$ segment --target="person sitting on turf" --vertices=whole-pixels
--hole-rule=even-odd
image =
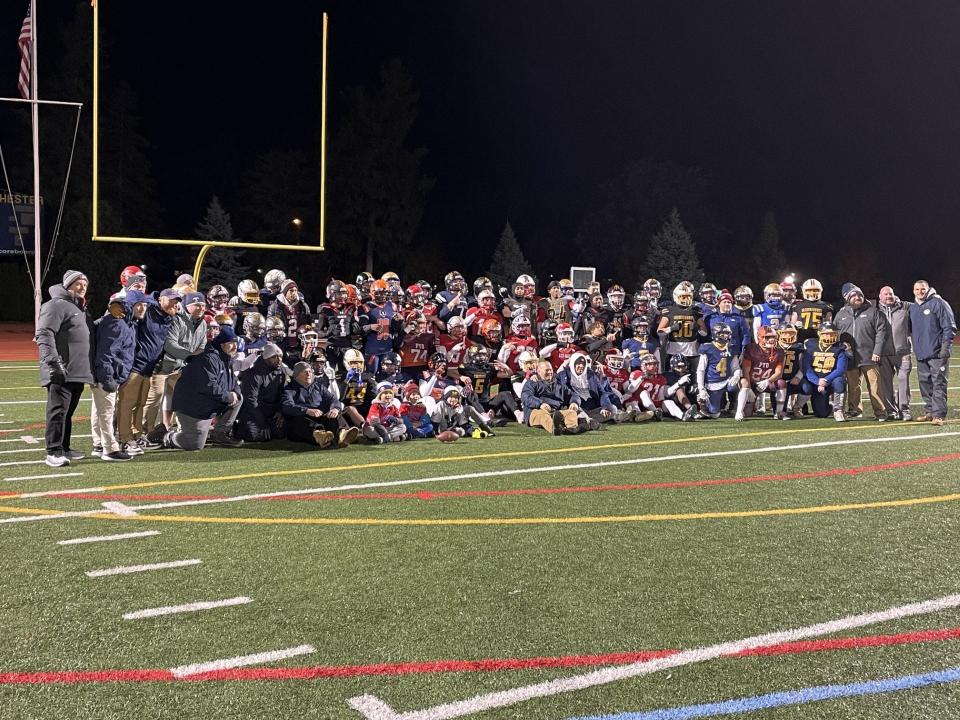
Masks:
[[[434,435],[434,428],[429,414],[422,400],[417,382],[410,381],[403,386],[403,401],[400,407],[401,416],[407,429],[408,435],[411,439],[426,438]]]
[[[494,435],[492,430],[486,419],[471,406],[463,404],[462,387],[455,385],[450,385],[443,390],[442,399],[433,410],[431,417],[438,435],[446,431],[453,431],[462,437],[469,435],[475,438],[483,438]]]
[[[241,408],[241,397],[236,377],[229,367],[237,351],[237,339],[232,327],[224,326],[216,337],[209,341],[204,351],[188,360],[174,389],[173,410],[176,414],[180,430],[167,432],[163,439],[163,447],[190,450],[201,450],[209,437],[214,444],[229,447],[242,446],[243,441],[232,436],[230,430]]]
[[[251,367],[240,373],[240,384],[243,400],[239,414],[236,434],[244,440],[257,442],[283,438],[285,423],[281,408],[284,386],[290,371],[283,363],[283,350],[274,343],[268,343],[262,349]]]
[[[575,434],[580,432],[577,415],[579,410],[573,391],[568,386],[558,382],[551,361],[542,358],[537,364],[536,374],[529,377],[523,384],[521,398],[524,414],[524,422],[531,427],[541,427],[551,434],[558,435],[562,433]]]
[[[363,431],[365,437],[377,444],[392,442],[398,442],[408,439],[407,429],[401,415],[400,404],[395,400],[396,386],[389,381],[379,382],[376,387],[375,396],[369,407]]]
[[[343,448],[356,440],[359,433],[358,428],[341,426],[340,415],[342,408],[337,389],[324,377],[316,378],[311,363],[300,361],[294,366],[292,379],[284,389],[281,410],[286,419],[286,434],[289,439],[301,442],[314,443],[322,449],[330,447]]]
[[[588,420],[591,429],[595,429],[599,422],[609,422],[615,419],[624,420],[617,412],[608,383],[591,368],[587,355],[583,353],[574,354],[567,366],[556,373],[556,381],[568,387],[574,395],[574,400]]]

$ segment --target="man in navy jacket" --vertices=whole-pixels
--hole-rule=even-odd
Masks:
[[[947,411],[947,401],[948,371],[953,341],[957,331],[955,318],[952,309],[925,280],[918,280],[914,285],[915,304],[910,309],[911,333],[914,352],[917,357],[918,382],[924,403],[924,413],[915,420],[930,421],[936,425],[942,425]]]
[[[334,447],[344,447],[357,439],[359,431],[356,427],[346,427],[342,420],[341,414],[343,407],[336,388],[324,375],[316,376],[310,363],[298,361],[293,369],[293,377],[284,390],[281,409],[286,421],[286,435],[291,440],[316,444],[321,448]]]
[[[567,367],[557,373],[557,382],[570,388],[573,393],[575,404],[594,421],[609,422],[613,420],[617,409],[613,402],[613,396],[608,383],[590,367],[587,356],[581,353],[572,355]],[[591,429],[595,429],[595,423],[591,422]]]
[[[230,363],[237,351],[237,338],[232,327],[224,326],[216,337],[209,341],[204,352],[189,359],[174,390],[173,408],[180,426],[179,431],[167,432],[162,445],[188,450],[201,450],[209,437],[214,444],[232,447],[242,445],[242,440],[233,438],[230,431],[241,407],[241,397],[236,377],[230,367]]]

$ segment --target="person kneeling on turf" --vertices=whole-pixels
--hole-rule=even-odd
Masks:
[[[241,407],[241,397],[236,377],[229,366],[237,351],[237,339],[232,327],[224,326],[216,337],[208,342],[204,351],[188,360],[174,389],[173,408],[179,423],[180,430],[167,432],[163,439],[164,447],[188,450],[199,450],[203,448],[208,437],[216,445],[235,447],[242,445],[243,441],[232,436],[230,431]]]
[[[341,424],[342,405],[335,385],[329,383],[325,377],[316,378],[311,363],[300,361],[293,367],[293,377],[284,390],[281,410],[286,420],[286,434],[289,439],[301,442],[314,443],[322,449],[329,447],[345,447],[357,439],[360,431],[354,427],[347,428]]]
[[[575,434],[581,431],[578,421],[579,407],[575,401],[574,393],[569,387],[558,382],[551,361],[542,358],[537,364],[536,374],[529,377],[523,384],[521,398],[524,414],[524,421],[531,427],[541,427],[553,435],[559,435],[563,433]]]
[[[279,346],[271,342],[266,344],[249,368],[240,373],[240,383],[243,399],[238,419],[236,434],[244,440],[257,442],[283,438],[285,423],[281,408],[284,387],[290,370],[283,363],[283,352]]]

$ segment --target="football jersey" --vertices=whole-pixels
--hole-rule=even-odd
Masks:
[[[767,380],[776,372],[778,368],[783,366],[784,358],[784,351],[778,347],[769,352],[756,343],[750,343],[744,351],[743,368],[744,375],[748,378],[751,384],[755,384],[763,380]]]
[[[375,395],[376,380],[373,374],[364,371],[359,373],[355,370],[348,370],[342,380],[338,381],[341,391],[341,401],[346,406],[356,407],[362,416],[366,416],[369,406]]]
[[[517,360],[520,354],[525,351],[531,351],[534,355],[538,354],[539,345],[537,341],[534,337],[528,337],[522,338],[518,336],[512,335],[505,339],[504,345],[511,344],[513,346],[504,358],[502,348],[500,354],[502,362],[508,365],[511,371],[515,372],[519,370]]]
[[[549,360],[555,371],[560,369],[561,365],[568,360],[575,354],[583,352],[581,348],[574,343],[570,343],[562,345],[557,344],[555,348],[546,356]]]
[[[463,362],[467,349],[475,343],[466,338],[458,340],[452,336],[445,334],[441,334],[435,338],[435,348],[438,352],[442,352],[447,358],[448,366],[453,367],[457,367]]]
[[[639,380],[639,384],[634,393],[631,394],[629,398],[624,399],[625,402],[635,401],[639,399],[640,394],[645,391],[648,393],[655,407],[660,408],[666,398],[666,393],[668,385],[667,379],[661,374],[656,375],[649,377],[644,376],[642,372],[638,370],[631,373],[631,381]]]
[[[364,354],[368,356],[373,355],[381,355],[393,350],[394,335],[393,330],[394,308],[391,302],[385,303],[382,307],[370,301],[361,308],[359,320],[361,325],[372,325],[376,327],[367,333],[364,348]]]
[[[401,366],[405,368],[426,366],[433,351],[434,336],[431,332],[422,334],[405,336],[400,346]]]
[[[621,348],[625,354],[630,353],[630,369],[638,369],[640,366],[640,360],[644,355],[656,353],[660,346],[655,342],[651,341],[643,342],[633,337],[623,340]]]
[[[475,366],[460,366],[459,373],[461,378],[466,377],[470,379],[473,389],[479,399],[484,403],[500,392],[500,379],[495,368],[491,366],[483,368]]]
[[[803,347],[802,343],[798,342],[792,344],[785,348],[780,347],[784,354],[783,365],[783,378],[788,381],[794,378],[801,370],[801,358],[803,351]]]
[[[760,319],[760,325],[778,328],[783,324],[786,312],[785,307],[774,308],[766,303],[753,306],[753,316]]]
[[[701,317],[699,309],[695,307],[686,308],[676,304],[664,308],[661,319],[666,318],[668,322],[667,329],[669,333],[667,340],[667,353],[671,355],[675,354],[692,355],[697,353],[698,321]]]
[[[543,313],[544,319],[551,320],[557,323],[564,322],[570,322],[572,318],[572,313],[570,308],[571,302],[567,299],[562,297],[555,300],[550,298],[543,298],[538,303],[538,310]]]
[[[713,343],[707,343],[700,346],[701,363],[706,362],[706,369],[704,379],[707,385],[726,382],[733,374],[735,369],[732,355],[729,348],[719,348]]]
[[[823,301],[809,301],[804,299],[793,303],[793,310],[797,315],[797,321],[798,335],[801,342],[816,336],[817,330],[823,322],[833,319],[833,306]]]
[[[840,375],[847,369],[846,352],[844,346],[839,342],[832,345],[826,350],[821,350],[818,338],[810,338],[804,345],[804,367],[817,378],[824,378],[831,380]]]
[[[352,305],[339,308],[329,304],[323,304],[319,311],[321,333],[333,347],[348,348],[352,346],[352,335],[355,330],[355,322]]]
[[[625,367],[618,370],[614,370],[608,366],[601,364],[599,367],[600,374],[607,380],[611,388],[622,397],[625,388],[630,378],[630,371]]]

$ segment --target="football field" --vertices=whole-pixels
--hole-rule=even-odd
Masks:
[[[750,718],[960,718],[960,387],[952,387],[949,421],[941,428],[914,422],[752,419],[614,426],[581,436],[557,437],[511,424],[492,438],[445,444],[427,440],[326,452],[286,443],[198,452],[154,451],[123,464],[86,459],[56,470],[43,464],[44,391],[37,386],[36,363],[0,363],[0,718],[282,718],[443,720],[463,716],[480,720]],[[89,391],[76,412],[74,449],[89,453]]]

